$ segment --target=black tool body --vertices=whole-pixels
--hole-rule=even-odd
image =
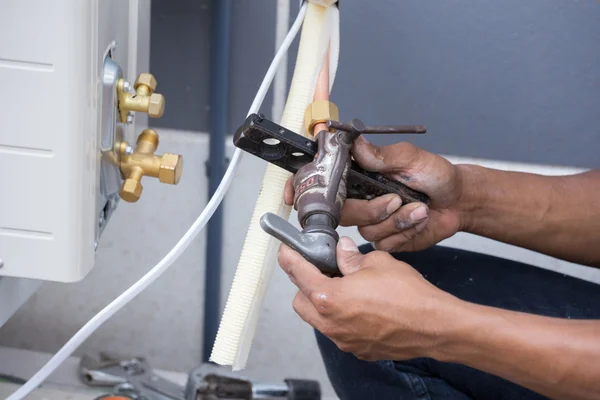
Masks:
[[[238,128],[233,139],[235,146],[262,159],[280,167],[294,174],[301,168],[313,160],[318,150],[317,142],[297,134],[257,114],[250,114],[242,126]],[[394,193],[400,196],[404,204],[415,202],[429,204],[430,200],[428,196],[412,189],[405,185],[382,174],[368,171],[360,167],[356,162],[352,161],[347,180],[347,199],[369,200],[390,193]]]

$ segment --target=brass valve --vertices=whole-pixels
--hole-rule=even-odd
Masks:
[[[304,123],[306,131],[312,135],[315,125],[331,120],[335,121],[339,121],[339,110],[335,103],[327,100],[317,100],[308,105],[305,111],[304,118]]]
[[[151,118],[159,118],[164,114],[165,102],[164,96],[155,92],[157,84],[156,80],[152,74],[148,73],[142,73],[137,78],[134,84],[135,93],[130,93],[128,86],[123,79],[119,80],[117,84],[120,117],[122,123],[128,122],[127,118],[130,111],[143,112],[147,113]]]
[[[158,147],[159,139],[158,135],[153,129],[146,129],[138,136],[136,149],[132,151],[127,142],[122,142],[120,147],[121,157],[120,167],[122,175],[125,179],[121,189],[120,195],[122,199],[128,202],[135,202],[140,198],[143,187],[141,182],[142,176],[149,176],[156,177],[163,183],[172,184],[176,185],[179,181],[181,177],[183,166],[183,158],[181,155],[166,153],[162,155],[155,155],[154,153]]]

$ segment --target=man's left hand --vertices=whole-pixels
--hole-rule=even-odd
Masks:
[[[342,351],[354,353],[358,358],[370,361],[388,359],[400,360],[422,357],[439,358],[439,351],[450,338],[446,335],[460,319],[461,310],[464,306],[463,302],[429,283],[424,277],[408,264],[396,260],[388,253],[376,251],[363,255],[351,239],[345,237],[340,240],[337,249],[338,265],[344,277],[339,278],[328,278],[299,254],[283,244],[279,253],[279,264],[299,290],[293,301],[293,307],[302,319],[335,342]]]

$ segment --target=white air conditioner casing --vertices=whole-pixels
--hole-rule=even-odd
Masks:
[[[0,5],[0,200],[0,275],[53,281],[70,282],[82,280],[94,265],[96,244],[102,230],[98,208],[102,209],[100,179],[102,158],[100,150],[103,92],[103,69],[108,55],[127,76],[130,1],[117,0],[3,0]],[[123,135],[126,126],[115,122],[111,134]]]

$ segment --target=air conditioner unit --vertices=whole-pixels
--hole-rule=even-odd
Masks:
[[[157,139],[155,131],[145,130],[136,142],[125,140],[138,135],[131,123],[134,113],[147,113],[156,118],[163,114],[164,98],[153,91],[157,81],[149,73],[129,77],[129,60],[135,60],[137,50],[130,21],[137,21],[130,13],[130,2],[121,0],[3,0],[0,4],[0,212],[0,275],[70,283],[83,279],[93,266],[98,241],[120,200],[135,201],[140,194],[142,176],[154,176],[168,183],[177,183],[181,172],[181,158],[176,155],[155,156]]]

